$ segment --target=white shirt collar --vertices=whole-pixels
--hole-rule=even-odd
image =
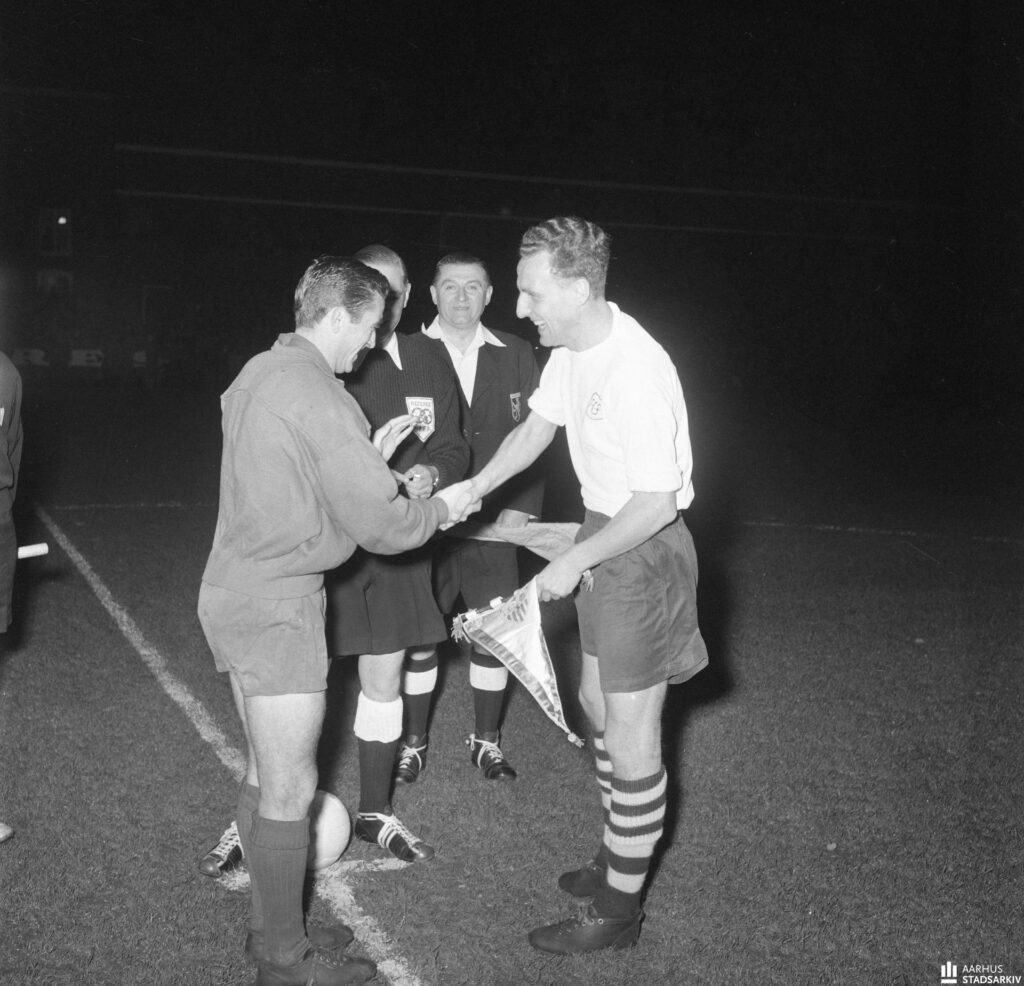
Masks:
[[[387,344],[382,347],[383,352],[387,353],[399,370],[403,369],[398,345],[397,332],[393,332]]]
[[[467,350],[478,349],[486,343],[505,348],[505,344],[480,322],[477,327],[476,332]],[[430,326],[423,326],[422,331],[430,338],[446,341],[439,323],[439,317],[435,317]]]

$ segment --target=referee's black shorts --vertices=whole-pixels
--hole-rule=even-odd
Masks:
[[[359,549],[339,568],[327,574],[325,581],[327,597],[327,636],[330,656],[338,656],[393,653],[407,648],[433,645],[447,638],[445,624],[433,595],[431,580],[432,555],[434,548],[433,544],[396,556],[375,555]]]
[[[461,597],[465,609],[473,609],[489,605],[495,598],[509,596],[519,588],[519,576],[516,546],[510,543],[448,537],[442,540],[435,554],[434,575],[435,594],[438,604],[445,613],[453,613],[457,600]]]

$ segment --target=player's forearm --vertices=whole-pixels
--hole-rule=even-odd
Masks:
[[[448,506],[435,498],[410,500],[400,495],[391,471],[370,443],[357,439],[346,446],[343,454],[336,455],[321,464],[320,478],[327,506],[334,516],[336,524],[364,549],[379,554],[392,554],[412,549],[423,544],[448,517]]]
[[[356,504],[355,516],[349,522],[349,533],[358,544],[368,551],[378,554],[396,554],[418,547],[425,543],[441,524],[449,519],[448,504],[436,496],[428,498],[411,500],[404,497],[397,497],[388,502],[364,501],[362,505]]]
[[[508,434],[490,461],[473,479],[474,487],[481,495],[488,493],[528,467],[541,455],[551,442],[556,432],[556,426],[532,411],[525,421]]]
[[[673,520],[676,515],[676,494],[672,492],[635,493],[622,509],[611,518],[607,524],[592,536],[574,545],[566,554],[569,561],[582,572],[634,548],[646,541]]]

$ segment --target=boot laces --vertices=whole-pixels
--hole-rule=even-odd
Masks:
[[[488,741],[477,737],[472,733],[467,743],[472,748],[475,761],[478,767],[485,768],[495,763],[506,763],[507,761],[497,742]]]
[[[416,747],[404,745],[399,758],[398,765],[399,769],[409,769],[416,760],[416,770],[422,770],[423,765],[422,752],[426,750],[426,744]]]
[[[235,848],[240,846],[240,840],[236,823],[234,820],[224,832],[216,846],[210,852],[211,855],[215,855],[225,859]]]

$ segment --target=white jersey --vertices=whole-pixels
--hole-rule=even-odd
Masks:
[[[542,374],[539,387],[528,401],[530,408],[551,423],[565,427],[571,458],[582,489],[583,503],[587,508],[613,517],[636,492],[675,492],[677,508],[685,508],[693,501],[692,458],[686,409],[679,377],[669,355],[634,319],[609,302],[613,317],[611,333],[603,342],[579,353],[560,346],[554,350]]]

